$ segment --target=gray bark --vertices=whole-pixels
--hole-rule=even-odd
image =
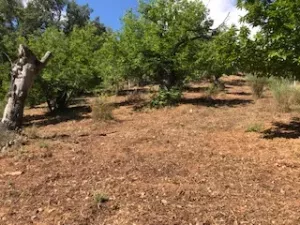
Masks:
[[[23,115],[25,104],[26,99],[28,95],[29,91],[33,84],[35,78],[41,71],[46,65],[51,56],[51,52],[47,52],[44,57],[39,61],[29,48],[23,45],[20,45],[18,51],[18,59],[12,64],[11,73],[11,86],[8,95],[8,99],[7,104],[4,111],[3,117],[1,122],[5,125],[8,129],[13,130],[20,128],[22,124]]]

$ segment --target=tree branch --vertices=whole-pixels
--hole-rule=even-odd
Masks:
[[[41,60],[42,61],[40,61],[43,67],[46,65],[52,56],[52,53],[49,51],[48,51]]]
[[[3,53],[6,57],[10,63],[12,67],[13,63],[11,59],[7,53],[3,52]]]

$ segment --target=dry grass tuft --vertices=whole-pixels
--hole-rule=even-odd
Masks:
[[[127,96],[127,102],[134,103],[139,103],[144,100],[144,99],[141,93],[136,90],[134,91]]]
[[[34,125],[30,127],[29,127],[24,130],[24,133],[28,138],[35,139],[39,137],[38,132],[38,128]]]
[[[270,88],[274,99],[276,103],[277,107],[280,111],[287,112],[291,111],[292,107],[300,104],[300,89],[297,87],[292,85],[292,84],[289,80],[285,79],[272,79],[270,82]]]
[[[252,75],[248,75],[246,79],[251,88],[253,95],[256,99],[264,97],[263,96],[264,90],[268,83],[268,78],[264,77],[260,77]]]
[[[113,120],[113,114],[114,106],[108,101],[108,97],[104,95],[101,95],[95,99],[92,105],[92,116],[93,120],[98,121],[106,121]]]

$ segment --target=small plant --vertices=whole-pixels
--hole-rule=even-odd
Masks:
[[[223,89],[219,86],[215,84],[211,84],[206,91],[207,98],[208,96],[209,98],[217,96],[222,90]]]
[[[102,193],[95,193],[94,196],[94,200],[97,205],[99,205],[105,203],[109,201],[109,197],[106,195]]]
[[[101,95],[101,96],[95,99],[92,106],[92,118],[96,121],[105,121],[112,120],[113,118],[113,114],[112,114],[114,107],[111,103],[108,102],[107,96],[103,95]]]
[[[278,108],[282,111],[286,112],[290,111],[292,106],[298,104],[300,104],[300,89],[292,85],[292,81],[291,83],[288,79],[271,78],[273,79],[270,79],[270,88],[273,96]]]
[[[39,145],[40,148],[43,149],[49,149],[49,145],[45,142],[40,142]]]
[[[152,99],[151,103],[150,101],[150,106],[153,108],[160,108],[162,107],[176,105],[180,100],[182,96],[182,92],[181,89],[173,88],[169,90],[167,90],[161,89]]]
[[[268,78],[264,77],[260,77],[253,75],[248,75],[246,78],[247,81],[250,86],[254,97],[258,99],[258,98],[262,98],[264,90],[268,83]]]
[[[262,124],[260,123],[256,123],[249,125],[247,129],[246,128],[246,132],[256,132],[258,133],[263,131],[263,129],[264,129]]]

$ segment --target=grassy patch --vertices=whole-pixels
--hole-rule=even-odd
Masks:
[[[246,132],[254,132],[259,133],[263,131],[264,129],[264,128],[263,124],[259,123],[253,123],[255,124],[251,124],[247,127]]]

